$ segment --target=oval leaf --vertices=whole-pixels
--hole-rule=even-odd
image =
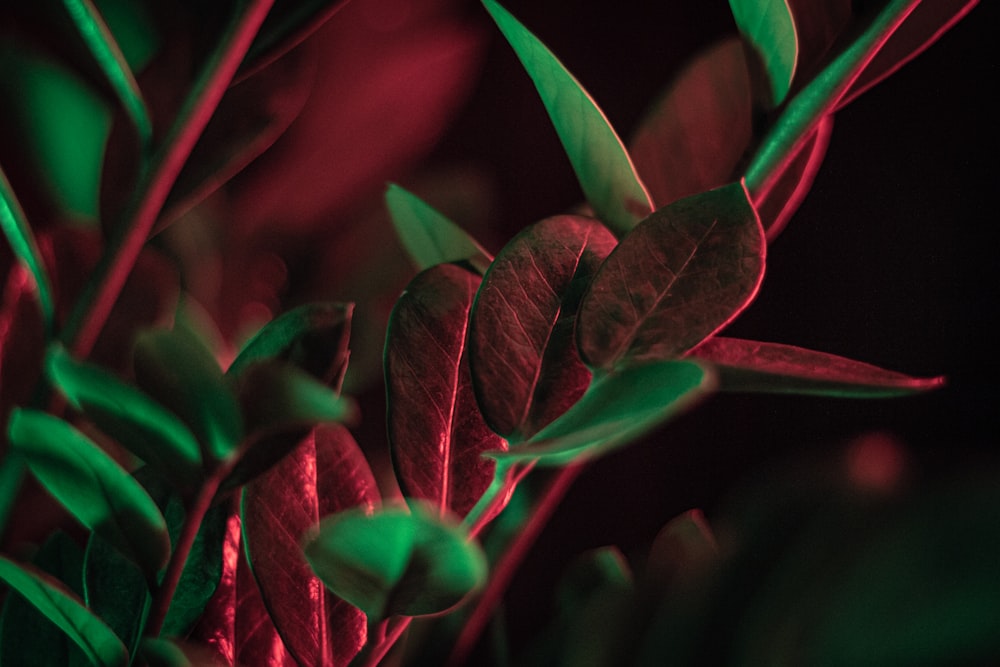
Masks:
[[[736,24],[747,43],[751,45],[761,61],[767,81],[762,101],[767,108],[775,108],[783,102],[790,88],[796,71],[799,46],[795,27],[787,0],[730,0],[730,5]]]
[[[487,571],[486,559],[478,545],[469,541],[457,526],[444,522],[436,516],[436,508],[423,508],[418,504],[409,511],[405,508],[386,508],[373,515],[361,510],[351,510],[328,517],[321,522],[319,534],[305,547],[305,554],[314,571],[333,592],[361,609],[373,620],[386,618],[392,615],[420,616],[439,613],[452,608],[484,584]]]
[[[758,290],[764,271],[765,242],[761,224],[742,184],[734,184],[678,201],[654,213],[621,242],[603,264],[581,304],[576,335],[583,359],[593,368],[608,370],[647,360],[677,358],[728,323],[749,304]]]
[[[691,351],[691,356],[714,365],[718,368],[721,390],[862,398],[892,397],[931,390],[944,385],[944,377],[917,378],[838,356],[787,345],[714,336]]]
[[[326,592],[311,570],[302,553],[302,541],[315,535],[320,516],[354,508],[363,513],[370,513],[380,500],[377,485],[363,454],[347,430],[334,424],[316,428],[297,449],[264,475],[247,486],[244,493],[242,511],[246,550],[265,605],[287,648],[302,665],[346,665],[363,646],[367,628],[363,614],[349,604]]]
[[[587,200],[601,220],[619,235],[623,235],[652,211],[653,205],[620,139],[596,103],[558,59],[530,32],[509,13],[493,0],[483,0],[484,5],[520,59],[539,93],[576,174]]]
[[[17,410],[11,415],[9,433],[12,449],[23,455],[30,469],[48,491],[87,528],[98,532],[144,569],[148,579],[166,565],[170,553],[170,541],[165,520],[153,501],[139,483],[87,437],[62,420],[42,412],[31,410]]]
[[[441,264],[417,275],[398,300],[390,316],[385,349],[388,431],[394,466],[398,480],[406,495],[426,500],[440,509],[463,516],[474,506],[493,480],[494,463],[481,457],[484,451],[504,448],[507,443],[486,426],[476,404],[465,350],[468,318],[480,277],[454,264]]]
[[[577,353],[574,338],[575,317],[583,293],[598,268],[617,243],[614,237],[602,224],[584,217],[566,215],[546,219],[522,231],[496,257],[478,291],[470,322],[469,361],[478,404],[489,427],[512,442],[522,441],[563,413],[583,394],[590,381],[590,374]]]

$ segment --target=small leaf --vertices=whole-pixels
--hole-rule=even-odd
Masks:
[[[426,500],[439,508],[463,516],[474,506],[493,481],[494,463],[481,457],[484,451],[504,448],[507,444],[486,425],[476,404],[466,353],[466,336],[469,314],[480,277],[454,264],[441,264],[417,275],[399,298],[390,316],[385,347],[388,430],[394,468],[405,495]]]
[[[81,648],[92,664],[102,667],[124,667],[129,662],[126,649],[111,629],[89,611],[74,594],[69,591],[58,581],[30,566],[19,565],[0,555],[0,578],[31,603],[47,618],[54,623]]]
[[[505,452],[490,452],[490,456],[505,461],[536,460],[539,465],[565,465],[596,457],[633,441],[686,409],[714,388],[714,376],[699,364],[686,361],[662,361],[627,368],[596,379],[576,404],[522,445]]]
[[[386,191],[385,198],[396,232],[418,270],[424,270],[439,264],[467,261],[481,273],[485,273],[493,258],[477,242],[457,225],[414,194],[391,182]]]
[[[20,409],[11,414],[9,433],[12,449],[23,455],[30,469],[48,491],[87,528],[98,532],[143,568],[148,580],[167,563],[170,553],[170,541],[165,520],[148,494],[131,476],[87,437],[62,420],[39,411]]]
[[[46,370],[49,378],[75,408],[82,411],[102,430],[146,463],[163,472],[180,488],[189,487],[198,480],[201,458],[198,443],[189,429],[173,414],[138,389],[127,384],[97,366],[73,360],[63,347],[54,346],[49,350],[46,360]]]
[[[609,370],[642,361],[676,358],[730,322],[750,303],[758,290],[764,271],[765,242],[761,224],[742,184],[731,185],[687,198],[658,210],[626,237],[604,262],[582,302],[578,316],[577,339],[584,361],[593,368]]]
[[[690,352],[692,357],[716,366],[719,374],[721,390],[863,398],[893,397],[931,390],[944,385],[944,377],[916,378],[868,364],[829,354],[786,345],[714,336]]]
[[[701,509],[692,509],[670,520],[657,535],[650,549],[645,575],[648,582],[659,587],[683,586],[689,583],[688,579],[704,571],[719,558],[719,547]]]
[[[470,542],[459,528],[436,517],[436,508],[423,508],[417,503],[410,512],[405,508],[387,508],[371,514],[361,510],[350,510],[328,517],[321,522],[319,533],[305,548],[305,554],[314,571],[333,592],[361,609],[373,620],[386,618],[392,615],[420,616],[439,613],[452,608],[484,584],[487,570],[485,557],[477,545]]]
[[[316,428],[293,453],[245,488],[242,508],[244,539],[253,574],[272,620],[288,649],[302,665],[346,665],[363,646],[366,634],[365,616],[349,604],[325,591],[302,554],[302,543],[316,534],[320,516],[355,508],[362,513],[371,513],[380,500],[377,485],[363,454],[348,431],[341,426],[329,425]]]
[[[767,79],[766,94],[763,101],[767,108],[778,107],[784,100],[791,86],[796,71],[799,45],[789,6],[787,0],[730,0],[730,6],[736,23],[743,37],[761,59]]]
[[[620,139],[592,98],[549,50],[508,12],[493,0],[483,0],[483,4],[492,16],[533,80],[575,171],[586,198],[600,219],[619,235],[623,235],[651,212],[653,207],[645,188],[640,180]]]
[[[590,381],[590,373],[579,358],[573,337],[576,312],[583,294],[600,264],[617,244],[612,234],[601,224],[585,217],[565,215],[548,218],[527,228],[507,244],[490,267],[478,291],[470,320],[469,361],[478,405],[491,429],[513,442],[522,441],[563,413],[583,394]]]
[[[37,292],[37,297],[45,329],[51,327],[54,315],[54,305],[51,286],[35,239],[24,213],[2,168],[0,168],[0,226],[17,259],[31,273]]]

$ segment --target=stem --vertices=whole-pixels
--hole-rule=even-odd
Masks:
[[[527,523],[523,526],[494,569],[492,577],[460,634],[448,662],[449,666],[464,664],[485,628],[495,608],[506,591],[516,571],[569,488],[587,464],[582,462],[561,468],[550,481]]]
[[[399,618],[394,626],[385,633],[376,645],[363,657],[359,667],[376,667],[396,643],[412,621],[412,617],[407,616]],[[388,624],[388,620],[384,623]]]
[[[142,180],[127,216],[128,224],[117,227],[107,249],[72,314],[61,337],[77,357],[85,357],[91,350],[145,244],[172,187],[219,103],[274,0],[248,0],[245,9],[236,16],[218,47],[213,53],[185,103],[163,145],[154,157],[152,167],[143,171]]]
[[[765,137],[745,173],[746,186],[755,202],[762,200],[772,188],[784,169],[824,116],[832,112],[870,61],[921,0],[891,0],[856,40],[852,43],[789,102],[777,122]]]

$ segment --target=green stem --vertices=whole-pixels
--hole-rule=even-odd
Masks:
[[[759,149],[751,161],[745,173],[746,186],[755,202],[764,199],[788,164],[825,115],[831,113],[867,65],[906,18],[919,4],[920,0],[891,0],[859,37],[838,56],[803,89],[791,99],[775,124],[764,138]]]

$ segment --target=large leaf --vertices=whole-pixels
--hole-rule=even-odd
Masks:
[[[46,328],[51,326],[54,315],[54,305],[51,286],[36,241],[22,209],[1,167],[0,169],[0,226],[18,261],[28,269],[34,281],[39,305]]]
[[[944,386],[944,377],[916,378],[868,364],[829,354],[786,345],[714,336],[691,351],[691,356],[718,367],[721,390],[798,394],[861,398],[891,397],[925,391]]]
[[[424,507],[418,503],[410,509],[397,507],[383,509],[373,514],[360,510],[350,510],[328,517],[321,522],[318,535],[305,546],[305,554],[314,570],[327,587],[362,610],[374,621],[394,615],[417,616],[440,613],[453,607],[484,584],[487,571],[486,559],[480,548],[457,527],[436,516],[438,508]]]
[[[394,468],[405,494],[431,502],[443,512],[447,509],[463,517],[474,505],[493,481],[494,464],[480,456],[484,451],[504,448],[507,444],[485,424],[476,404],[466,353],[466,337],[469,314],[480,279],[478,275],[452,264],[441,264],[417,275],[398,300],[391,314],[386,338],[385,359],[388,429]]]
[[[176,416],[138,389],[123,382],[110,373],[94,365],[75,361],[62,347],[54,346],[47,352],[46,367],[48,377],[74,407],[81,411],[101,429],[146,463],[163,472],[180,488],[190,487],[198,481],[201,456],[197,440],[191,432]]]
[[[38,611],[53,622],[80,647],[92,664],[101,667],[124,667],[128,662],[128,655],[124,646],[111,629],[86,608],[75,594],[69,591],[58,581],[31,566],[20,565],[0,555],[0,579],[34,605]]]
[[[244,538],[253,573],[271,617],[287,648],[302,665],[346,665],[365,643],[365,616],[349,604],[326,592],[311,570],[302,553],[302,542],[314,536],[321,516],[354,508],[369,514],[380,500],[374,477],[360,449],[346,429],[335,425],[317,427],[301,445],[271,470],[247,486],[244,493],[242,510]]]
[[[489,453],[495,458],[507,461],[536,461],[541,465],[563,465],[597,457],[633,441],[681,412],[714,388],[714,376],[701,365],[687,361],[663,361],[630,367],[596,379],[576,404],[522,445],[505,452]]]
[[[794,23],[787,0],[730,0],[730,6],[737,25],[744,38],[753,48],[762,63],[768,84],[762,99],[766,106],[772,108],[782,104],[791,87],[797,66],[799,46]]]
[[[624,235],[651,211],[653,207],[645,188],[639,178],[621,141],[596,103],[573,76],[543,44],[508,12],[493,0],[482,0],[485,6],[520,59],[539,93],[573,167],[587,200],[601,220],[619,235]]]
[[[498,254],[479,288],[470,321],[469,360],[476,397],[487,425],[513,443],[526,439],[562,413],[582,395],[591,379],[575,348],[574,331],[577,307],[597,268],[617,243],[606,227],[589,218],[565,215],[546,219],[522,231]]]
[[[756,293],[764,272],[765,241],[761,224],[742,184],[735,184],[686,198],[657,211],[625,238],[602,265],[580,307],[576,336],[584,361],[593,368],[608,370],[646,360],[676,358],[727,324],[748,305]]]
[[[12,449],[24,457],[33,473],[50,493],[86,527],[99,533],[143,568],[148,580],[166,564],[170,554],[170,541],[165,520],[153,501],[138,482],[88,438],[64,421],[42,412],[24,409],[11,414],[9,433]]]

